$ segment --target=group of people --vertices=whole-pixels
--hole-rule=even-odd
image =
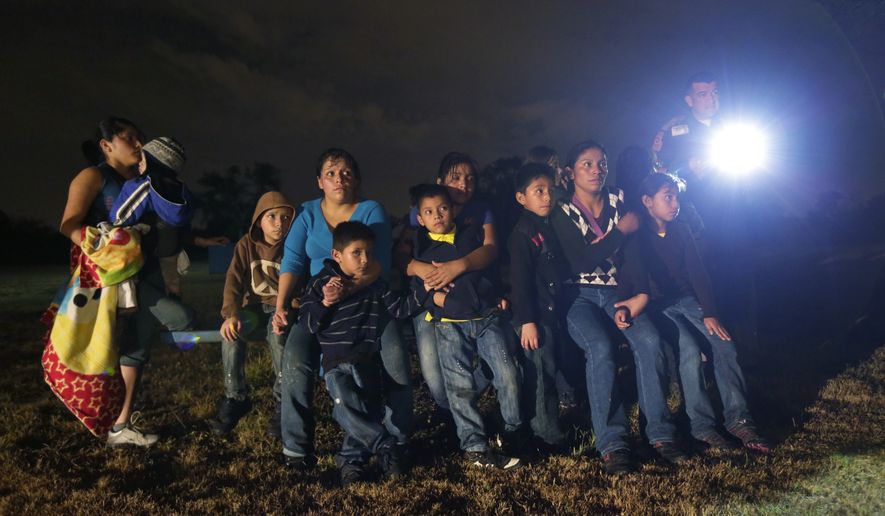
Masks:
[[[698,227],[684,224],[679,201],[685,187],[673,160],[668,174],[659,158],[627,192],[606,184],[608,165],[604,146],[589,139],[573,145],[562,164],[553,149],[537,146],[514,175],[515,199],[522,209],[509,235],[496,234],[494,213],[477,194],[478,165],[470,156],[455,151],[443,157],[435,179],[409,189],[411,208],[404,233],[395,241],[385,207],[359,194],[363,178],[357,159],[343,149],[332,148],[319,155],[315,173],[321,196],[297,207],[280,192],[267,192],[258,200],[249,229],[237,243],[225,280],[221,325],[224,395],[209,425],[217,434],[228,434],[253,407],[245,375],[246,341],[266,338],[275,372],[273,413],[268,422],[268,433],[281,439],[285,464],[305,470],[316,465],[314,389],[320,373],[333,403],[332,415],[345,434],[337,460],[343,486],[366,479],[366,467],[375,455],[386,478],[404,474],[409,464],[409,440],[414,427],[414,383],[403,329],[409,324],[414,334],[421,373],[439,412],[454,426],[467,464],[508,470],[520,466],[529,453],[553,454],[568,451],[567,433],[559,422],[559,390],[581,383],[562,373],[581,359],[568,353],[575,346],[584,353],[587,397],[596,445],[607,473],[617,475],[633,471],[628,421],[617,381],[616,349],[625,339],[633,355],[639,403],[649,443],[662,459],[676,465],[689,457],[676,434],[667,404],[668,374],[663,334],[674,335],[678,375],[693,438],[713,449],[735,448],[739,444],[721,432],[706,386],[704,357],[711,361],[723,408],[723,428],[747,448],[766,453],[770,446],[760,437],[747,407],[746,390],[733,341],[720,320],[708,273],[695,243]],[[106,221],[164,223],[161,206],[121,213],[134,197],[123,185],[142,180],[159,192],[163,175],[176,193],[161,196],[177,205],[188,202],[187,187],[173,176],[185,159],[182,147],[169,137],[145,143],[133,122],[113,117],[101,123],[97,140],[104,158],[100,165],[85,169],[72,181],[60,231],[79,246],[82,228]],[[138,310],[119,339],[120,367],[126,390],[124,405],[107,437],[108,445],[151,445],[159,438],[132,425],[132,404],[157,321],[168,330],[183,330],[193,325],[193,313],[166,289],[154,242],[142,244],[145,262],[137,277]],[[690,81],[686,98],[693,122],[673,120],[652,147],[656,158],[708,124],[719,107],[715,79],[700,75]],[[497,444],[476,402],[492,386],[504,427]],[[510,267],[498,267],[499,247],[506,243]],[[702,170],[703,164],[688,155],[685,170]]]

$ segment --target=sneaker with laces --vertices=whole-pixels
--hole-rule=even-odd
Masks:
[[[762,437],[758,434],[754,424],[752,421],[745,419],[738,421],[728,429],[729,433],[740,439],[744,447],[757,452],[766,454],[771,452],[771,445]]]
[[[281,438],[281,405],[279,401],[274,404],[274,409],[269,418],[266,427],[266,432],[269,437],[276,438]]]
[[[688,460],[688,455],[678,446],[672,442],[658,442],[653,444],[654,449],[659,456],[671,464],[676,465]]]
[[[111,430],[108,434],[107,443],[107,447],[115,447],[129,445],[135,446],[148,447],[156,443],[160,437],[156,434],[145,433],[135,426],[141,414],[137,412],[133,412],[129,421],[124,428],[118,431]]]
[[[227,435],[235,428],[241,418],[247,414],[251,410],[252,406],[251,400],[248,398],[241,400],[225,397],[220,401],[216,417],[209,421],[210,428],[215,435]]]
[[[707,450],[731,450],[739,448],[733,441],[725,437],[717,431],[714,430],[696,439],[704,444]]]
[[[521,464],[519,458],[506,456],[498,453],[490,449],[483,451],[474,451],[466,452],[465,457],[468,463],[473,466],[482,467],[489,467],[504,470],[510,470],[518,468]]]
[[[629,450],[625,449],[618,449],[603,455],[603,466],[605,473],[615,476],[620,476],[628,474],[634,471],[634,468],[631,456]]]
[[[353,484],[365,481],[365,472],[362,464],[356,463],[344,463],[340,469],[340,480],[342,488],[345,488]]]

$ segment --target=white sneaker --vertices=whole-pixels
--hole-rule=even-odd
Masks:
[[[129,423],[122,429],[116,432],[112,430],[108,433],[107,444],[108,447],[113,447],[125,445],[130,445],[146,447],[150,446],[157,442],[160,437],[156,434],[151,434],[143,432],[134,425],[138,419],[140,414],[138,412],[134,412],[131,417]]]

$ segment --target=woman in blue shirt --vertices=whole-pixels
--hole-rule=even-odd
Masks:
[[[340,222],[358,221],[369,225],[375,233],[374,267],[367,277],[355,278],[348,289],[358,289],[373,282],[379,275],[385,276],[389,270],[391,258],[391,228],[388,217],[382,205],[374,201],[361,198],[358,193],[361,177],[358,162],[344,149],[329,149],[320,156],[317,165],[317,184],[322,193],[321,198],[304,203],[287,236],[281,268],[274,325],[277,332],[288,330],[282,365],[281,432],[287,464],[297,468],[309,468],[315,464],[313,440],[315,425],[312,404],[316,375],[319,368],[319,346],[316,338],[294,324],[296,311],[292,311],[292,298],[298,284],[322,270],[324,259],[331,257],[332,231]],[[413,411],[412,389],[408,355],[397,325],[391,322],[381,334],[381,354],[385,372],[385,425],[401,446],[405,445],[411,428]]]

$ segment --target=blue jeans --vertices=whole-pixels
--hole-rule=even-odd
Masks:
[[[574,341],[584,352],[586,359],[586,380],[597,449],[603,455],[619,449],[628,449],[626,438],[629,430],[622,399],[615,381],[616,373],[614,346],[607,329],[613,325],[614,307],[617,298],[615,290],[589,287],[579,287],[577,297],[568,310],[567,317],[568,330]],[[666,372],[661,341],[657,331],[647,315],[643,313],[634,319],[632,326],[622,331],[630,345],[635,363],[640,408],[646,418],[646,435],[651,443],[674,441],[675,432],[666,402]]]
[[[316,337],[304,331],[300,325],[294,324],[287,337],[282,360],[282,387],[281,414],[283,450],[284,454],[297,457],[312,454],[315,425],[313,410],[314,389],[320,363],[320,350]],[[384,424],[388,431],[401,444],[407,443],[412,428],[413,404],[409,357],[396,321],[389,321],[382,334],[380,344],[380,354],[383,366]]]
[[[481,319],[463,322],[435,322],[439,358],[450,408],[455,421],[462,451],[484,451],[488,449],[487,435],[477,405],[477,399],[480,393],[474,380],[475,360],[477,354],[489,365],[493,373],[493,381],[506,431],[515,431],[522,426],[519,396],[519,371],[515,355],[510,351],[502,319],[499,315],[495,314]]]
[[[381,364],[375,361],[367,363],[340,363],[325,373],[324,377],[326,388],[333,400],[332,416],[344,431],[344,436],[341,449],[336,458],[336,463],[339,468],[348,463],[365,464],[372,455],[396,445],[396,438],[390,435],[382,422],[382,411],[379,403],[381,395]]]
[[[139,275],[139,281],[136,287],[136,292],[138,307],[137,312],[126,322],[127,326],[121,339],[119,364],[130,367],[140,367],[149,360],[151,343],[157,338],[157,322],[169,331],[181,331],[191,329],[195,314],[192,309],[178,300],[168,296],[157,258],[149,258]]]
[[[272,316],[275,310],[273,306],[263,304],[247,306],[240,310],[239,317],[242,322],[240,336],[236,341],[222,341],[222,361],[224,377],[225,397],[241,400],[247,399],[249,391],[245,375],[245,367],[247,348],[246,340],[266,339],[270,349],[275,378],[273,389],[274,400],[279,402],[281,395],[281,363],[286,335],[278,335],[273,333],[272,322]]]
[[[413,318],[413,324],[416,341],[416,345],[421,371],[432,398],[439,407],[447,411],[450,409],[437,348],[437,341],[435,323],[425,319],[427,312],[423,312]],[[484,372],[481,364],[477,364],[474,373],[474,379],[478,392],[484,392],[491,382]]]
[[[539,334],[539,347],[535,350],[524,349],[522,396],[523,413],[527,419],[535,436],[549,445],[561,444],[566,438],[559,421],[559,399],[556,384],[556,348],[557,342],[551,327],[545,324],[538,324]],[[517,335],[521,335],[522,326],[516,328]]]
[[[703,322],[703,312],[697,300],[691,295],[679,299],[662,308],[662,313],[674,324],[678,332],[679,372],[684,399],[686,412],[690,420],[692,435],[697,438],[707,436],[715,430],[715,414],[706,390],[701,353],[706,352],[708,356],[712,355],[714,374],[722,402],[725,425],[729,427],[742,420],[752,420],[747,407],[745,381],[740,367],[737,361],[737,351],[734,343],[722,339],[716,335],[709,335]],[[696,337],[696,331],[706,338],[706,342],[700,342]]]

